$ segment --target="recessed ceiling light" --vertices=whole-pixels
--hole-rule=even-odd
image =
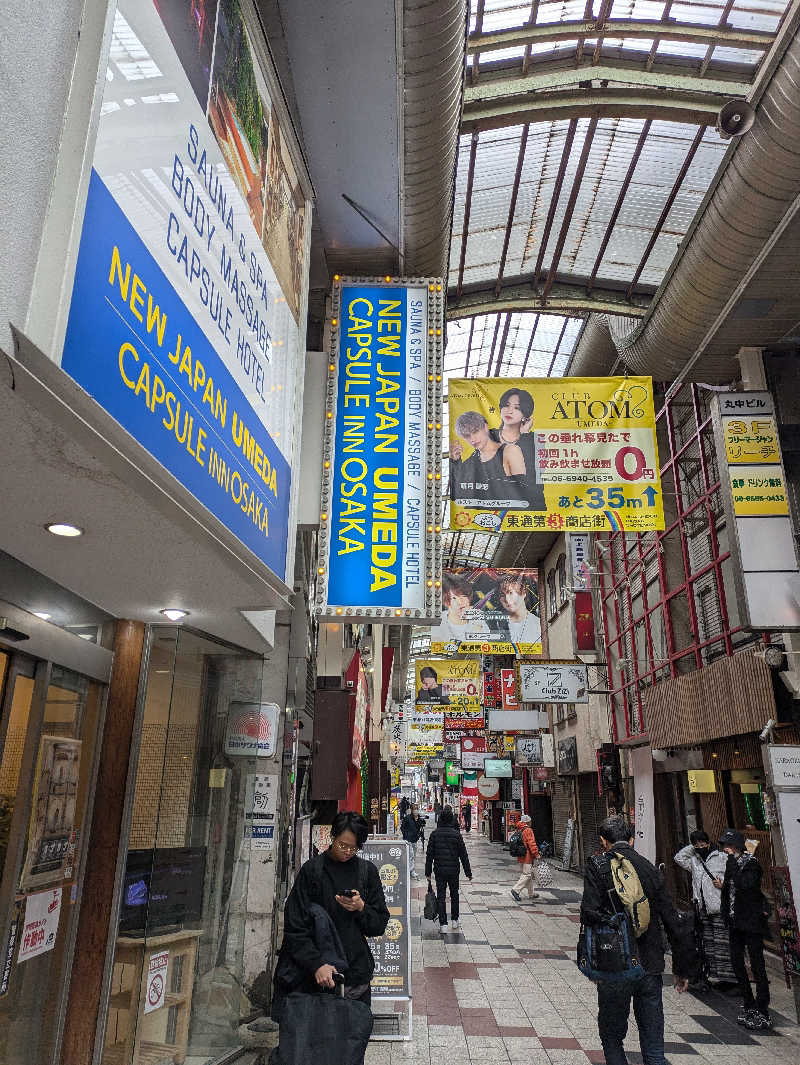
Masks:
[[[45,529],[53,535],[64,537],[78,537],[82,535],[84,530],[72,524],[59,522],[45,524]]]
[[[176,622],[189,615],[188,611],[176,608],[170,608],[166,609],[163,609],[159,612],[171,621]]]
[[[46,612],[34,611],[33,614],[39,618],[46,621],[50,619],[52,615]]]
[[[81,633],[80,635],[79,633],[79,638],[83,639],[88,641],[93,639],[93,638],[92,634],[88,633]]]

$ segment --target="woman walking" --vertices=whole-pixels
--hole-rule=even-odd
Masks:
[[[469,882],[472,878],[471,868],[464,841],[458,829],[453,811],[450,806],[445,806],[441,814],[438,826],[430,836],[426,855],[425,874],[430,884],[432,872],[435,876],[440,930],[442,934],[460,929],[459,918],[459,874],[461,865]],[[448,926],[447,911],[447,891],[449,887],[452,923]]]
[[[534,870],[534,861],[538,858],[539,854],[534,833],[531,827],[531,816],[525,813],[519,818],[522,834],[522,841],[525,847],[525,853],[517,859],[521,867],[521,875],[510,892],[516,901],[521,902],[522,898],[520,893],[523,888],[527,889],[529,899],[537,898],[538,895],[533,886]]]

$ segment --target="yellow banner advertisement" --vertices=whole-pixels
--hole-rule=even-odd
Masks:
[[[656,437],[652,379],[648,377],[608,378],[520,378],[450,379],[449,388],[450,525],[454,530],[649,531],[665,528]]]
[[[729,470],[734,512],[736,516],[781,516],[789,514],[788,503],[781,465],[746,466],[739,465]]]
[[[779,463],[781,458],[776,420],[772,414],[759,417],[739,418],[727,418],[723,424],[723,430],[727,461],[731,465],[773,463]]]
[[[478,708],[480,704],[480,663],[476,660],[454,659],[415,659],[415,701],[418,712],[427,705],[433,707],[441,706]]]

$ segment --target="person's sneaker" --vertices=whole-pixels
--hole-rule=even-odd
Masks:
[[[450,923],[450,931],[460,931],[461,928],[459,920],[453,919]]]
[[[441,924],[439,927],[440,934],[444,935],[448,933],[449,931],[449,925],[447,924]]]
[[[511,892],[512,896],[517,902],[521,902],[522,900],[521,895],[514,889],[512,889]]]
[[[749,1030],[755,1031],[768,1030],[772,1028],[772,1022],[768,1015],[756,1009],[749,1012],[748,1020],[745,1023],[745,1027]]]
[[[752,1014],[757,1011],[751,1008],[742,1007],[737,1016],[737,1023],[743,1026],[747,1026]]]

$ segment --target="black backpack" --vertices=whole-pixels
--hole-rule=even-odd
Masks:
[[[576,963],[585,976],[594,982],[628,983],[642,979],[646,974],[639,958],[637,942],[631,922],[614,889],[609,860],[604,856],[592,856],[589,861],[594,862],[606,886],[613,912],[605,920],[595,925],[581,925],[577,949]]]
[[[521,857],[525,856],[528,850],[523,840],[522,831],[517,829],[511,836],[509,840],[509,852],[512,857]]]

